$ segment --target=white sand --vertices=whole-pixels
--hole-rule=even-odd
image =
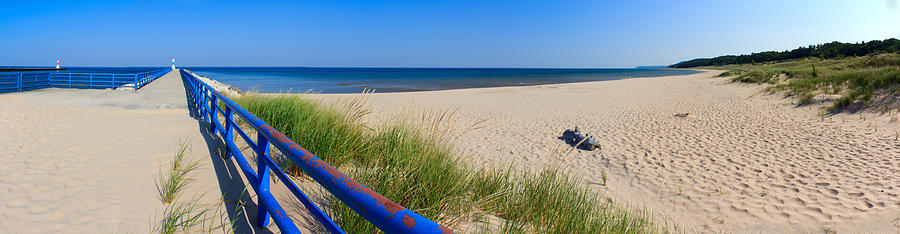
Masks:
[[[460,129],[485,119],[484,128],[463,133],[457,141],[457,147],[471,163],[489,166],[512,164],[519,168],[537,170],[548,165],[561,165],[582,176],[587,184],[614,197],[619,202],[644,205],[655,213],[665,214],[684,228],[702,231],[751,232],[808,232],[837,231],[900,232],[900,171],[895,164],[900,164],[900,124],[889,121],[896,114],[843,114],[821,117],[819,107],[796,107],[781,96],[759,94],[759,86],[726,85],[725,79],[711,77],[720,72],[712,71],[695,75],[520,87],[505,87],[424,92],[376,94],[369,99],[374,113],[369,121],[374,122],[390,118],[400,111],[459,109],[451,122]],[[603,151],[577,151],[562,158],[554,157],[554,151],[568,146],[558,138],[564,130],[576,126],[600,137]],[[343,94],[314,95],[329,102],[356,96]],[[608,186],[601,186],[601,170],[609,172]],[[687,118],[674,117],[679,113],[691,113]]]
[[[138,91],[51,89],[0,95],[0,151],[0,195],[0,230],[5,233],[145,233],[150,232],[155,221],[162,217],[163,206],[158,197],[154,181],[161,168],[173,158],[181,140],[186,141],[191,150],[185,157],[201,160],[201,167],[193,176],[195,180],[181,195],[185,200],[206,193],[201,203],[214,203],[222,196],[211,162],[206,142],[198,129],[198,122],[189,116],[180,77],[176,70]]]
[[[374,114],[369,116],[371,122],[387,119],[404,110],[459,110],[450,122],[460,129],[483,120],[482,128],[462,133],[455,143],[466,160],[476,165],[499,166],[511,163],[521,169],[537,170],[548,165],[562,165],[584,178],[584,182],[624,203],[645,205],[655,213],[664,213],[683,227],[703,231],[752,232],[808,232],[835,231],[897,232],[900,207],[898,173],[894,165],[900,155],[900,125],[890,119],[899,114],[878,115],[869,113],[820,117],[818,107],[793,107],[790,99],[758,94],[758,86],[725,85],[723,79],[710,78],[716,71],[697,75],[566,84],[403,93],[375,94],[370,100]],[[19,233],[71,232],[147,232],[162,208],[153,182],[161,166],[172,158],[180,139],[187,139],[193,149],[188,157],[204,159],[187,196],[206,193],[204,202],[213,203],[223,194],[241,190],[233,162],[208,156],[215,147],[210,147],[195,119],[189,117],[178,73],[173,72],[137,92],[125,91],[48,89],[38,91],[0,95],[0,158],[0,191],[5,196],[0,202],[0,231]],[[553,153],[568,146],[558,138],[564,130],[576,126],[600,137],[603,151],[576,151],[560,159]],[[303,210],[278,185],[272,185],[286,210]],[[356,95],[314,95],[331,101]],[[609,172],[608,186],[601,185],[601,170]],[[249,209],[241,217],[253,220],[256,210]],[[679,113],[691,113],[686,119],[673,116]],[[304,219],[301,214],[291,218]],[[309,225],[311,221],[296,220]]]

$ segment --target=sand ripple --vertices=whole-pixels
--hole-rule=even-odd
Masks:
[[[187,140],[196,151],[194,156],[206,157],[206,145],[195,122],[184,108],[184,93],[178,73],[174,71],[138,92],[122,92],[98,90],[72,90],[52,89],[0,95],[0,161],[0,195],[0,233],[104,233],[149,232],[153,216],[159,212],[160,203],[157,198],[154,180],[161,164],[170,160],[181,139]],[[210,191],[218,185],[207,160],[203,162],[203,174],[196,177],[198,181],[196,187]],[[157,90],[159,95],[162,99],[149,97]],[[127,100],[142,100],[139,106]],[[172,109],[160,108],[165,106],[177,106]],[[115,102],[122,105],[108,105]]]

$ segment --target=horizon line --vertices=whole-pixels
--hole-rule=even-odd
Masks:
[[[665,68],[670,65],[643,65],[627,67],[459,67],[419,66],[338,66],[210,66],[176,66],[176,68],[231,68],[364,68],[385,68],[408,69],[635,69],[643,67],[647,68],[652,67]],[[170,67],[168,66],[147,66],[141,65],[139,66],[61,66],[61,68],[143,68]],[[0,68],[52,68],[56,66],[0,66]]]

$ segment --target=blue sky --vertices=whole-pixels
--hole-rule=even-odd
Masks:
[[[639,65],[665,65],[692,58],[795,48],[799,46],[834,41],[853,42],[900,37],[900,11],[896,0],[844,1],[529,1],[273,1],[260,2],[240,1],[0,1],[0,65],[51,66],[60,58],[68,66],[166,66],[173,56],[181,66],[317,66],[340,67],[631,67]]]

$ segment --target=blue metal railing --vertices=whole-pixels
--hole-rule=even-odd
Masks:
[[[452,233],[452,231],[388,199],[359,183],[314,155],[275,129],[199,79],[194,74],[182,69],[181,74],[190,91],[191,105],[197,109],[201,117],[210,123],[209,129],[214,135],[218,132],[227,146],[227,157],[234,157],[241,170],[257,194],[258,212],[256,224],[260,226],[267,226],[270,215],[282,233],[299,233],[298,229],[269,191],[271,170],[279,179],[330,233],[345,233],[334,222],[301,191],[272,159],[269,150],[271,144],[324,188],[365,219],[386,233]],[[255,172],[233,141],[234,131],[238,133],[256,154],[257,159]],[[257,131],[257,138],[255,142],[238,126],[232,116],[236,114]],[[219,113],[224,117],[224,123],[219,122]]]
[[[19,72],[15,73],[7,72],[0,73],[0,93],[28,91],[45,88],[69,88],[92,89],[99,89],[125,87],[131,87],[139,89],[171,71],[171,67],[163,69],[145,72],[124,74],[100,73],[71,73],[49,72]]]
[[[50,79],[48,73],[36,72],[22,72],[20,73],[0,73],[0,93],[28,91],[37,89],[46,88]]]
[[[164,69],[158,70],[138,73],[134,75],[135,77],[135,89],[139,89],[139,88],[143,87],[156,79],[166,74],[173,70],[170,68],[166,68]]]

